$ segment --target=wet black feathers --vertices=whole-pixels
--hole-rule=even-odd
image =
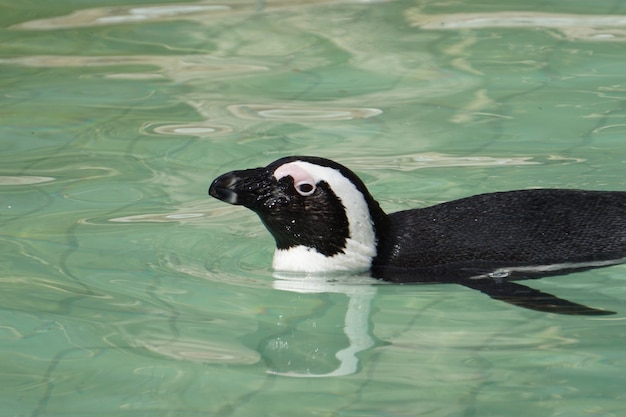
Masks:
[[[540,265],[555,263],[582,262],[616,259],[626,256],[626,192],[583,191],[577,190],[539,189],[482,194],[421,209],[403,211],[391,214],[384,237],[379,243],[378,255],[374,262],[375,267],[384,266],[402,268],[464,268],[493,266]]]

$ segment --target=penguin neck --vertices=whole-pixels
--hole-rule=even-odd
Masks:
[[[388,217],[373,198],[369,194],[364,196],[364,200],[358,201],[350,200],[344,203],[349,224],[349,236],[347,236],[342,250],[334,255],[328,256],[319,252],[313,247],[302,245],[297,245],[286,248],[276,248],[272,265],[274,270],[313,273],[341,271],[362,272],[370,270],[373,261],[376,257],[380,241],[383,237],[382,233],[388,228]]]
[[[368,271],[376,254],[375,250],[375,245],[365,245],[353,239],[347,239],[344,252],[329,256],[324,255],[318,252],[313,248],[302,245],[291,247],[287,249],[275,249],[272,266],[274,270],[281,271],[315,273],[336,272],[348,271],[353,272],[361,272]]]

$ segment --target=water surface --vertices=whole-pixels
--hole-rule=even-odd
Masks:
[[[504,416],[620,416],[625,414],[626,335],[625,266],[619,266],[530,282],[533,287],[573,301],[618,312],[602,318],[560,316],[521,309],[454,285],[374,285],[366,281],[342,280],[323,287],[276,278],[271,272],[272,239],[252,213],[207,198],[206,189],[215,176],[229,170],[260,166],[287,154],[311,154],[336,159],[358,172],[387,211],[424,206],[477,193],[532,187],[552,187],[625,190],[625,81],[626,5],[622,2],[554,2],[316,1],[148,2],[63,0],[46,4],[36,1],[5,4],[0,18],[1,140],[0,188],[1,244],[0,339],[1,416]]]

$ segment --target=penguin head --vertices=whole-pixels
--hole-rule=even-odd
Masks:
[[[351,171],[338,163],[319,157],[293,156],[279,159],[265,167],[228,172],[215,179],[208,190],[210,195],[227,203],[244,206],[256,213],[273,236],[276,243],[273,265],[274,269],[282,271],[319,272],[326,271],[367,270],[371,265],[372,259],[376,256],[377,242],[377,224],[384,221],[385,215],[360,179]]]

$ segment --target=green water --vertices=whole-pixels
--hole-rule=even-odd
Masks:
[[[427,205],[482,192],[535,187],[558,187],[625,190],[626,132],[626,2],[340,1],[125,2],[116,0],[0,2],[0,146],[0,286],[0,416],[569,416],[626,416],[626,267],[619,266],[530,282],[531,286],[583,304],[619,312],[602,318],[568,317],[524,310],[454,285],[401,286],[339,283],[328,288],[306,289],[274,277],[271,270],[272,240],[254,214],[208,198],[206,191],[212,179],[224,171],[264,165],[286,154],[312,154],[336,159],[358,172],[387,211]]]

